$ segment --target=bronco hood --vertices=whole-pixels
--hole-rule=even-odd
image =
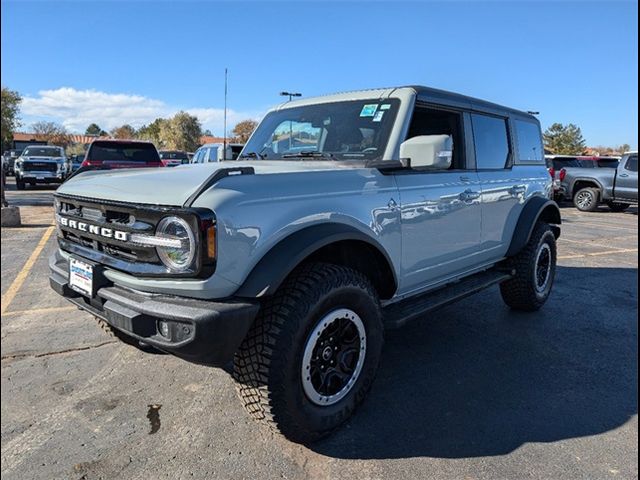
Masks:
[[[258,175],[267,174],[290,173],[304,171],[345,169],[354,167],[330,161],[272,161],[238,162],[229,162],[185,165],[169,168],[149,168],[114,170],[98,170],[84,172],[70,179],[59,187],[57,192],[64,195],[72,195],[82,197],[142,204],[150,204],[172,206],[181,206],[217,171],[230,168],[252,167]]]

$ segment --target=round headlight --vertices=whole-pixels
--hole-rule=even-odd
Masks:
[[[180,218],[171,216],[163,218],[159,223],[156,230],[156,236],[180,241],[180,246],[160,246],[156,248],[159,257],[164,264],[171,270],[179,272],[187,270],[192,265],[196,252],[195,237],[190,227],[186,221]]]

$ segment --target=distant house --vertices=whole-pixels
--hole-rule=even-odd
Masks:
[[[29,145],[45,145],[48,143],[45,137],[37,133],[21,132],[16,132],[13,134],[12,149],[22,150]],[[102,139],[111,138],[107,136],[103,137],[95,135],[87,135],[69,134],[68,137],[71,144],[81,144],[87,147],[92,142],[97,139]]]

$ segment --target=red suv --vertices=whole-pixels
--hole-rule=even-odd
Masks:
[[[134,140],[97,140],[91,143],[81,167],[93,166],[106,167],[115,169],[126,168],[157,167],[164,167],[157,150],[153,143]]]

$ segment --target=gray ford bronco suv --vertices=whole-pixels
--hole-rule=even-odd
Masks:
[[[561,212],[551,199],[551,179],[545,167],[539,122],[529,114],[465,96],[423,87],[403,87],[346,93],[288,102],[273,109],[265,116],[236,161],[178,166],[174,168],[80,171],[57,190],[55,204],[59,247],[50,260],[50,286],[73,303],[96,316],[102,325],[124,341],[169,352],[188,361],[222,367],[232,362],[240,398],[251,416],[270,425],[294,441],[309,442],[326,435],[349,418],[371,387],[381,354],[383,332],[489,286],[499,285],[505,303],[514,310],[537,311],[550,295],[556,268],[556,240],[560,234]]]

